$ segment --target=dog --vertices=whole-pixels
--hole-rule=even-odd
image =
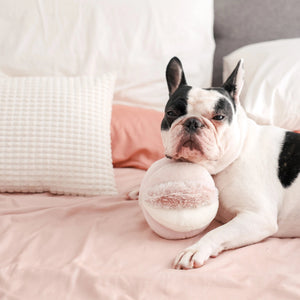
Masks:
[[[300,237],[300,135],[274,126],[261,126],[248,118],[240,103],[240,95],[243,85],[243,77],[244,73],[243,60],[239,61],[232,73],[221,87],[205,88],[192,87],[187,84],[181,62],[177,57],[173,57],[168,64],[166,71],[166,76],[169,93],[169,99],[165,107],[165,113],[161,125],[161,131],[166,158],[182,161],[187,161],[199,164],[206,168],[213,177],[219,192],[219,199],[220,203],[217,218],[224,224],[206,233],[198,242],[179,253],[174,262],[174,268],[179,269],[189,269],[201,267],[211,257],[215,257],[223,251],[259,242],[270,236],[281,237]]]

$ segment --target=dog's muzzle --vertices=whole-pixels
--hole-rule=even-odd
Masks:
[[[191,133],[196,133],[197,130],[202,128],[203,126],[204,128],[204,124],[203,124],[198,120],[200,119],[194,118],[188,118],[183,124],[183,126],[186,132]]]

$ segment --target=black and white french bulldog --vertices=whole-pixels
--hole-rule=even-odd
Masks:
[[[225,224],[212,230],[205,235],[195,244],[179,253],[174,262],[174,267],[178,269],[187,269],[201,267],[208,258],[217,256],[221,251],[239,247],[258,242],[269,236],[284,237],[300,237],[300,135],[274,126],[260,126],[246,116],[245,112],[240,103],[239,98],[243,84],[243,60],[240,61],[222,87],[214,88],[198,88],[187,85],[182,65],[179,59],[174,56],[167,65],[166,76],[170,97],[165,108],[165,114],[161,125],[162,135],[166,157],[176,160],[190,161],[202,165],[213,175],[220,197],[220,205],[217,218]]]

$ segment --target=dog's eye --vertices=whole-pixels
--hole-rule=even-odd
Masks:
[[[220,121],[224,119],[226,117],[223,115],[217,115],[212,118],[215,120]]]
[[[175,111],[171,110],[167,111],[167,116],[172,117],[176,117],[177,115]]]

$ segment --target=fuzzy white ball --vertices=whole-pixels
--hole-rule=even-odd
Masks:
[[[154,163],[147,171],[142,181],[139,194],[139,203],[147,222],[154,232],[163,237],[169,239],[179,239],[188,238],[198,234],[202,231],[209,225],[216,215],[218,208],[218,192],[213,179],[206,169],[199,165],[187,162],[178,162],[165,158]]]

